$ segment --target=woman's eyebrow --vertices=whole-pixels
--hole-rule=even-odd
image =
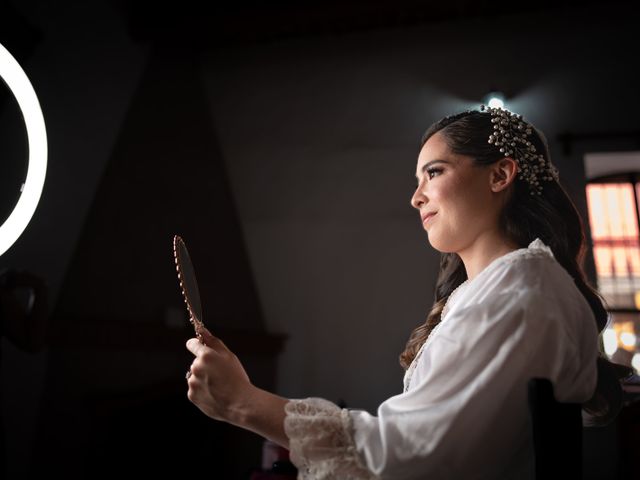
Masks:
[[[436,164],[441,163],[450,164],[451,162],[441,159],[436,159],[426,163],[421,167],[420,172],[420,173],[424,175],[425,171],[433,165]],[[415,178],[419,180],[419,176],[417,174]]]

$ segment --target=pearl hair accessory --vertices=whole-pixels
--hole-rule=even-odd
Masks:
[[[482,105],[479,110],[491,113],[494,132],[489,136],[488,143],[496,146],[504,156],[513,158],[519,166],[518,178],[527,182],[530,187],[530,193],[540,195],[542,191],[541,181],[558,181],[559,177],[557,168],[541,154],[537,152],[536,147],[528,138],[532,133],[532,126],[523,120],[522,116],[501,108],[495,108]]]

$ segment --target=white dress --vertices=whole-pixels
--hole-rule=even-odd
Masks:
[[[553,382],[556,399],[565,402],[585,402],[595,390],[598,349],[598,333],[592,311],[570,276],[555,260],[550,249],[537,239],[528,246],[497,258],[473,279],[464,283],[449,298],[440,323],[430,335],[406,373],[404,392],[383,402],[374,416],[364,411],[341,409],[329,401],[317,398],[289,401],[286,406],[285,430],[290,442],[291,459],[299,470],[299,479],[379,479],[533,479],[533,451],[527,400],[527,380],[536,377],[548,378]]]

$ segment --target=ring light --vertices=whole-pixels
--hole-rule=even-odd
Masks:
[[[35,92],[27,76],[13,56],[0,44],[0,77],[5,83],[15,98],[24,118],[28,141],[28,166],[27,173],[20,197],[13,210],[4,223],[0,227],[0,255],[7,251],[22,234],[34,214],[42,192],[46,173],[47,159],[47,142],[45,125],[43,115]]]

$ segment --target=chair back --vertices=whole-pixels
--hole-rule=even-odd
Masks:
[[[541,378],[533,378],[528,383],[528,401],[532,427],[536,474],[535,479],[547,479],[580,480],[582,476],[582,405],[577,403],[562,403],[557,401],[554,395],[553,386],[550,380]]]

